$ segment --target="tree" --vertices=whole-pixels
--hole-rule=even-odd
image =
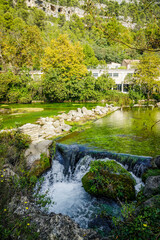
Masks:
[[[74,45],[69,41],[67,35],[60,35],[58,38],[51,41],[50,46],[45,49],[45,53],[42,61],[42,65],[45,72],[49,70],[50,68],[57,69],[58,69],[61,75],[61,78],[66,79],[64,80],[68,81],[73,77],[79,80],[87,73],[87,69],[84,64],[84,59],[83,50],[81,46],[77,43]]]
[[[105,94],[107,90],[111,90],[115,85],[115,82],[111,77],[110,78],[108,74],[102,74],[101,76],[97,78],[95,85],[95,90],[99,92],[103,92],[101,93]]]
[[[44,76],[43,85],[43,91],[45,96],[48,101],[55,102],[60,102],[64,101],[67,97],[67,92],[65,80],[61,78],[60,73],[58,69],[54,69],[50,68],[45,74]]]
[[[136,84],[140,85],[141,88],[147,96],[148,99],[148,101],[154,89],[155,88],[159,88],[160,84],[160,82],[158,79],[160,76],[160,58],[154,53],[146,53],[140,58],[140,62],[141,63],[137,64],[137,69],[134,75],[134,80]]]
[[[8,92],[8,91],[14,81],[15,85],[17,82],[18,80],[19,82],[19,78],[17,77],[10,71],[10,72],[0,74],[0,100],[6,100],[6,96]]]
[[[83,50],[85,57],[85,65],[88,67],[96,67],[99,63],[98,59],[95,57],[95,55],[94,51],[90,45],[86,44],[83,46]]]
[[[35,60],[35,57],[39,62],[43,51],[43,43],[44,45],[39,29],[35,26],[27,26],[20,18],[16,18],[13,22],[11,29],[7,33],[3,28],[3,32],[0,37],[1,53],[0,55],[2,63],[6,66],[12,66],[13,71],[16,73],[20,70],[19,69],[25,66],[30,67],[32,66]]]

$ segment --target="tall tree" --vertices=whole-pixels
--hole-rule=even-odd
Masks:
[[[139,65],[138,63],[137,65],[137,69],[134,75],[134,79],[135,83],[139,84],[144,91],[147,95],[148,101],[154,89],[155,88],[159,89],[160,85],[160,81],[158,81],[160,77],[160,59],[156,54],[152,53],[145,53],[140,59]]]
[[[45,53],[42,62],[42,64],[44,71],[49,71],[47,70],[51,68],[55,69],[59,69],[60,74],[61,72],[61,77],[64,78],[69,81],[71,78],[75,77],[80,80],[87,73],[87,69],[84,64],[84,59],[83,50],[81,46],[77,43],[74,45],[70,42],[67,36],[68,35],[60,35],[58,38],[51,41],[50,46],[45,49]]]

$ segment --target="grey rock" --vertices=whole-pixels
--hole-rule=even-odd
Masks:
[[[160,194],[154,196],[153,197],[148,199],[148,200],[143,203],[144,207],[159,207],[160,205]]]
[[[62,118],[59,120],[60,126],[64,125],[64,119]]]
[[[58,135],[62,133],[62,130],[63,126],[59,126],[55,128],[55,132],[57,136]]]
[[[19,177],[14,171],[14,167],[10,164],[4,164],[3,167],[3,171],[2,169],[1,175],[3,175],[5,179],[10,179],[10,177],[15,177],[19,178]]]
[[[159,102],[156,104],[159,109],[160,107],[160,102]]]
[[[62,119],[67,120],[68,116],[68,115],[64,113],[60,115],[58,115],[59,118]]]
[[[49,148],[52,143],[52,141],[50,140],[42,140],[44,141],[36,142],[32,142],[29,147],[25,152],[25,154],[27,166],[30,169],[31,168],[35,161],[39,161],[40,159],[41,152],[42,153],[46,153],[48,157],[49,155]]]
[[[32,141],[34,141],[38,140],[41,136],[40,132],[41,128],[41,126],[37,124],[32,124],[28,123],[19,128],[19,130],[25,134],[29,135],[30,136]]]
[[[88,111],[86,107],[82,107],[81,112],[82,110],[83,115],[87,115],[88,113]]]
[[[40,136],[44,138],[50,138],[56,135],[56,129],[52,124],[51,122],[48,122],[44,125],[43,125],[40,132],[42,134]]]
[[[62,127],[62,131],[69,131],[72,127],[70,125],[64,124]]]
[[[59,120],[57,120],[53,122],[53,126],[56,128],[60,126],[60,124]]]
[[[80,114],[82,114],[82,112],[81,108],[77,108],[77,112]]]
[[[77,116],[78,112],[75,110],[70,110],[68,114],[70,116]]]
[[[36,207],[34,203],[30,202],[28,198],[24,196],[19,199],[15,196],[14,196],[11,201],[9,205],[9,211],[13,213],[12,214],[23,218],[27,216],[31,218],[31,220],[30,224],[34,223],[35,227],[35,231],[39,232],[39,239],[42,240],[75,240],[90,240],[88,239],[97,240],[95,239],[100,240],[100,238],[97,234],[97,233],[92,230],[87,229],[83,229],[81,228],[67,216],[63,216],[62,214],[58,214],[52,213],[48,215],[42,212]],[[25,236],[20,236],[22,240]]]
[[[149,196],[155,195],[160,193],[160,176],[151,176],[149,177],[148,177],[146,181],[144,191],[144,195],[147,197],[151,197]]]
[[[160,169],[160,156],[157,156],[154,160],[157,167]]]
[[[155,207],[153,208],[159,208],[160,204],[160,194],[159,194],[157,195],[156,195],[150,198],[144,202],[139,206],[135,209],[135,214],[138,215],[141,210],[141,208],[147,207],[151,208]]]

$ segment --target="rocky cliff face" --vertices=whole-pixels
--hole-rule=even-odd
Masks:
[[[58,18],[59,13],[60,14],[64,14],[66,16],[66,20],[70,20],[70,17],[74,14],[76,14],[80,17],[84,17],[84,10],[81,9],[77,7],[69,7],[57,5],[53,4],[49,2],[47,2],[43,0],[26,0],[26,5],[30,8],[35,7],[39,8],[45,12],[47,13],[45,14],[52,15],[54,17]]]

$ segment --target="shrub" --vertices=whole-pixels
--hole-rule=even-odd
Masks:
[[[24,151],[29,145],[31,141],[28,135],[25,135],[21,133],[18,131],[12,131],[8,132],[4,132],[0,134],[0,166],[1,168],[3,164],[9,163],[13,165],[14,166],[25,164],[24,157]]]
[[[130,90],[129,93],[129,97],[130,99],[135,101],[135,103],[138,103],[138,100],[140,100],[144,99],[144,95],[139,92],[133,91],[135,90]]]
[[[149,208],[151,207],[141,207],[140,211],[137,216],[134,211],[129,209],[131,205],[129,205],[126,209],[125,216],[123,213],[120,218],[116,218],[112,219],[114,220],[115,227],[111,234],[113,234],[110,239],[114,239],[125,240],[132,239],[139,240],[137,239],[146,240],[158,240],[159,238],[160,215],[160,208],[155,207]],[[157,206],[159,205],[160,207],[160,197],[159,200],[157,199],[158,202]],[[125,210],[123,206],[122,211]]]
[[[120,106],[124,105],[128,105],[132,102],[131,101],[128,95],[128,94],[123,93],[116,91],[109,90],[111,91],[107,91],[105,96],[105,100],[106,98],[107,102],[111,102],[112,103],[114,102],[118,105],[122,105]]]

